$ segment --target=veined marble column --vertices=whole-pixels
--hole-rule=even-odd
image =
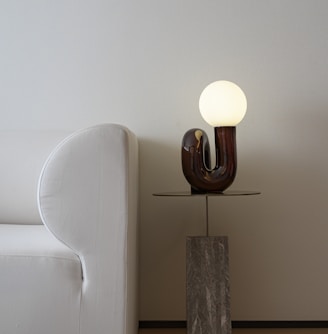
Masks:
[[[187,237],[186,247],[187,251],[186,257],[187,269],[187,322],[188,334],[231,334],[230,297],[228,237],[222,236],[214,237]]]

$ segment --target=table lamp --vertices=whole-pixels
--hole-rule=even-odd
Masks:
[[[211,169],[210,149],[207,135],[203,130],[196,128],[188,130],[182,139],[182,153],[181,155],[183,172],[186,179],[191,186],[191,193],[221,193],[233,183],[236,173],[237,166],[236,143],[236,126],[243,118],[246,112],[247,106],[247,102],[246,97],[240,87],[229,81],[221,80],[212,83],[207,86],[200,95],[199,104],[200,113],[206,122],[214,127],[215,139],[215,152],[216,160],[214,168]]]

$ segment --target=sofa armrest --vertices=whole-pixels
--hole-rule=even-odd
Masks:
[[[131,334],[137,332],[136,294],[137,288],[137,219],[138,173],[137,139],[128,129],[119,125],[103,124],[75,132],[59,144],[46,161],[40,177],[38,191],[38,203],[42,221],[56,237],[76,252],[81,259],[83,275],[83,282],[81,310],[81,333],[102,333]]]

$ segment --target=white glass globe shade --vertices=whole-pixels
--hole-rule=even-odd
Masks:
[[[200,112],[205,121],[214,127],[227,126],[236,126],[243,118],[247,109],[247,101],[245,95],[239,86],[229,81],[220,80],[222,81],[217,81],[210,84],[205,88],[201,94],[199,101],[199,106]]]

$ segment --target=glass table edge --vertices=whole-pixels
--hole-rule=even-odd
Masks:
[[[163,192],[153,193],[153,196],[170,197],[198,197],[198,196],[202,197],[207,196],[211,197],[220,196],[224,197],[225,196],[243,196],[258,195],[262,193],[259,191],[238,190],[228,190],[220,193],[192,193],[189,191],[183,191]]]

